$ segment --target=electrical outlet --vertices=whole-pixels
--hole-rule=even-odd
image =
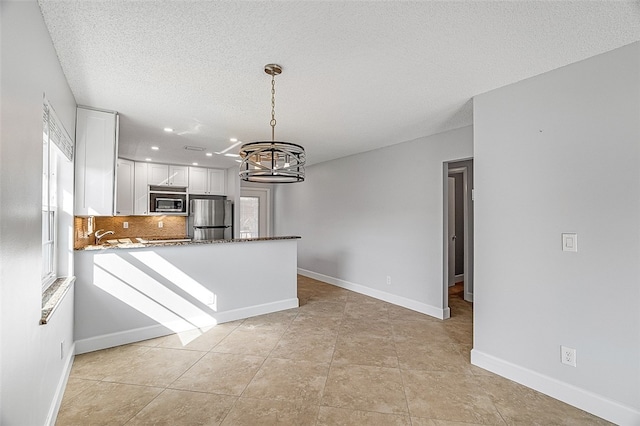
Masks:
[[[572,348],[561,346],[561,363],[575,367],[576,367],[576,350]]]
[[[163,223],[164,222],[160,221],[158,223],[158,228],[163,228]]]
[[[127,222],[123,222],[123,227],[124,229],[128,229],[129,227],[129,223]]]
[[[387,276],[386,279],[386,283],[387,285],[391,285],[391,276]]]
[[[562,250],[568,252],[576,252],[578,251],[577,246],[577,234],[575,233],[562,233]]]

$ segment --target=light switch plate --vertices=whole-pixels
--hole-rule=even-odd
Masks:
[[[578,251],[577,246],[577,234],[575,233],[563,233],[562,236],[562,250],[565,251],[572,252],[576,252]]]

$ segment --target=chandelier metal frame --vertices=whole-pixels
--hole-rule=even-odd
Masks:
[[[305,178],[306,153],[302,146],[294,143],[279,141],[275,141],[275,128],[276,124],[275,113],[275,76],[282,73],[282,66],[275,64],[267,64],[263,70],[272,77],[271,118],[270,124],[272,132],[271,141],[262,141],[246,143],[242,146],[239,152],[241,159],[239,175],[242,180],[250,182],[267,183],[290,183],[303,182]]]

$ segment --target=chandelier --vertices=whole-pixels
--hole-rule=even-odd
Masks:
[[[275,128],[276,124],[275,113],[275,76],[281,74],[283,68],[276,64],[267,64],[264,69],[265,73],[271,75],[271,119],[270,123],[271,129],[271,141],[264,141],[252,142],[242,145],[239,154],[242,158],[240,166],[239,176],[243,181],[265,183],[292,183],[305,181],[305,167],[306,157],[304,148],[300,145],[288,142],[275,141]]]

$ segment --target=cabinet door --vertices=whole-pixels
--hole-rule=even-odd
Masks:
[[[189,186],[188,184],[189,193],[194,194],[206,194],[208,190],[208,170],[203,168],[189,167]]]
[[[135,199],[134,204],[134,215],[149,215],[148,192],[148,185],[147,181],[148,177],[148,164],[144,162],[135,162],[134,178],[135,182],[134,189],[134,195]]]
[[[208,193],[214,195],[226,195],[226,171],[219,169],[208,169]]]
[[[75,214],[82,216],[94,215],[103,216],[111,216],[114,212],[115,175],[117,144],[118,118],[116,113],[77,108],[76,135],[75,180],[76,184],[75,195]]]
[[[173,186],[177,186],[186,187],[189,185],[188,168],[187,166],[179,166],[169,165],[168,167],[169,181],[169,185]]]
[[[125,216],[133,214],[134,208],[134,162],[129,160],[119,159],[117,161],[116,190],[116,215]]]
[[[169,176],[168,169],[169,171],[169,166],[165,164],[154,164],[148,163],[148,185],[169,185]]]

